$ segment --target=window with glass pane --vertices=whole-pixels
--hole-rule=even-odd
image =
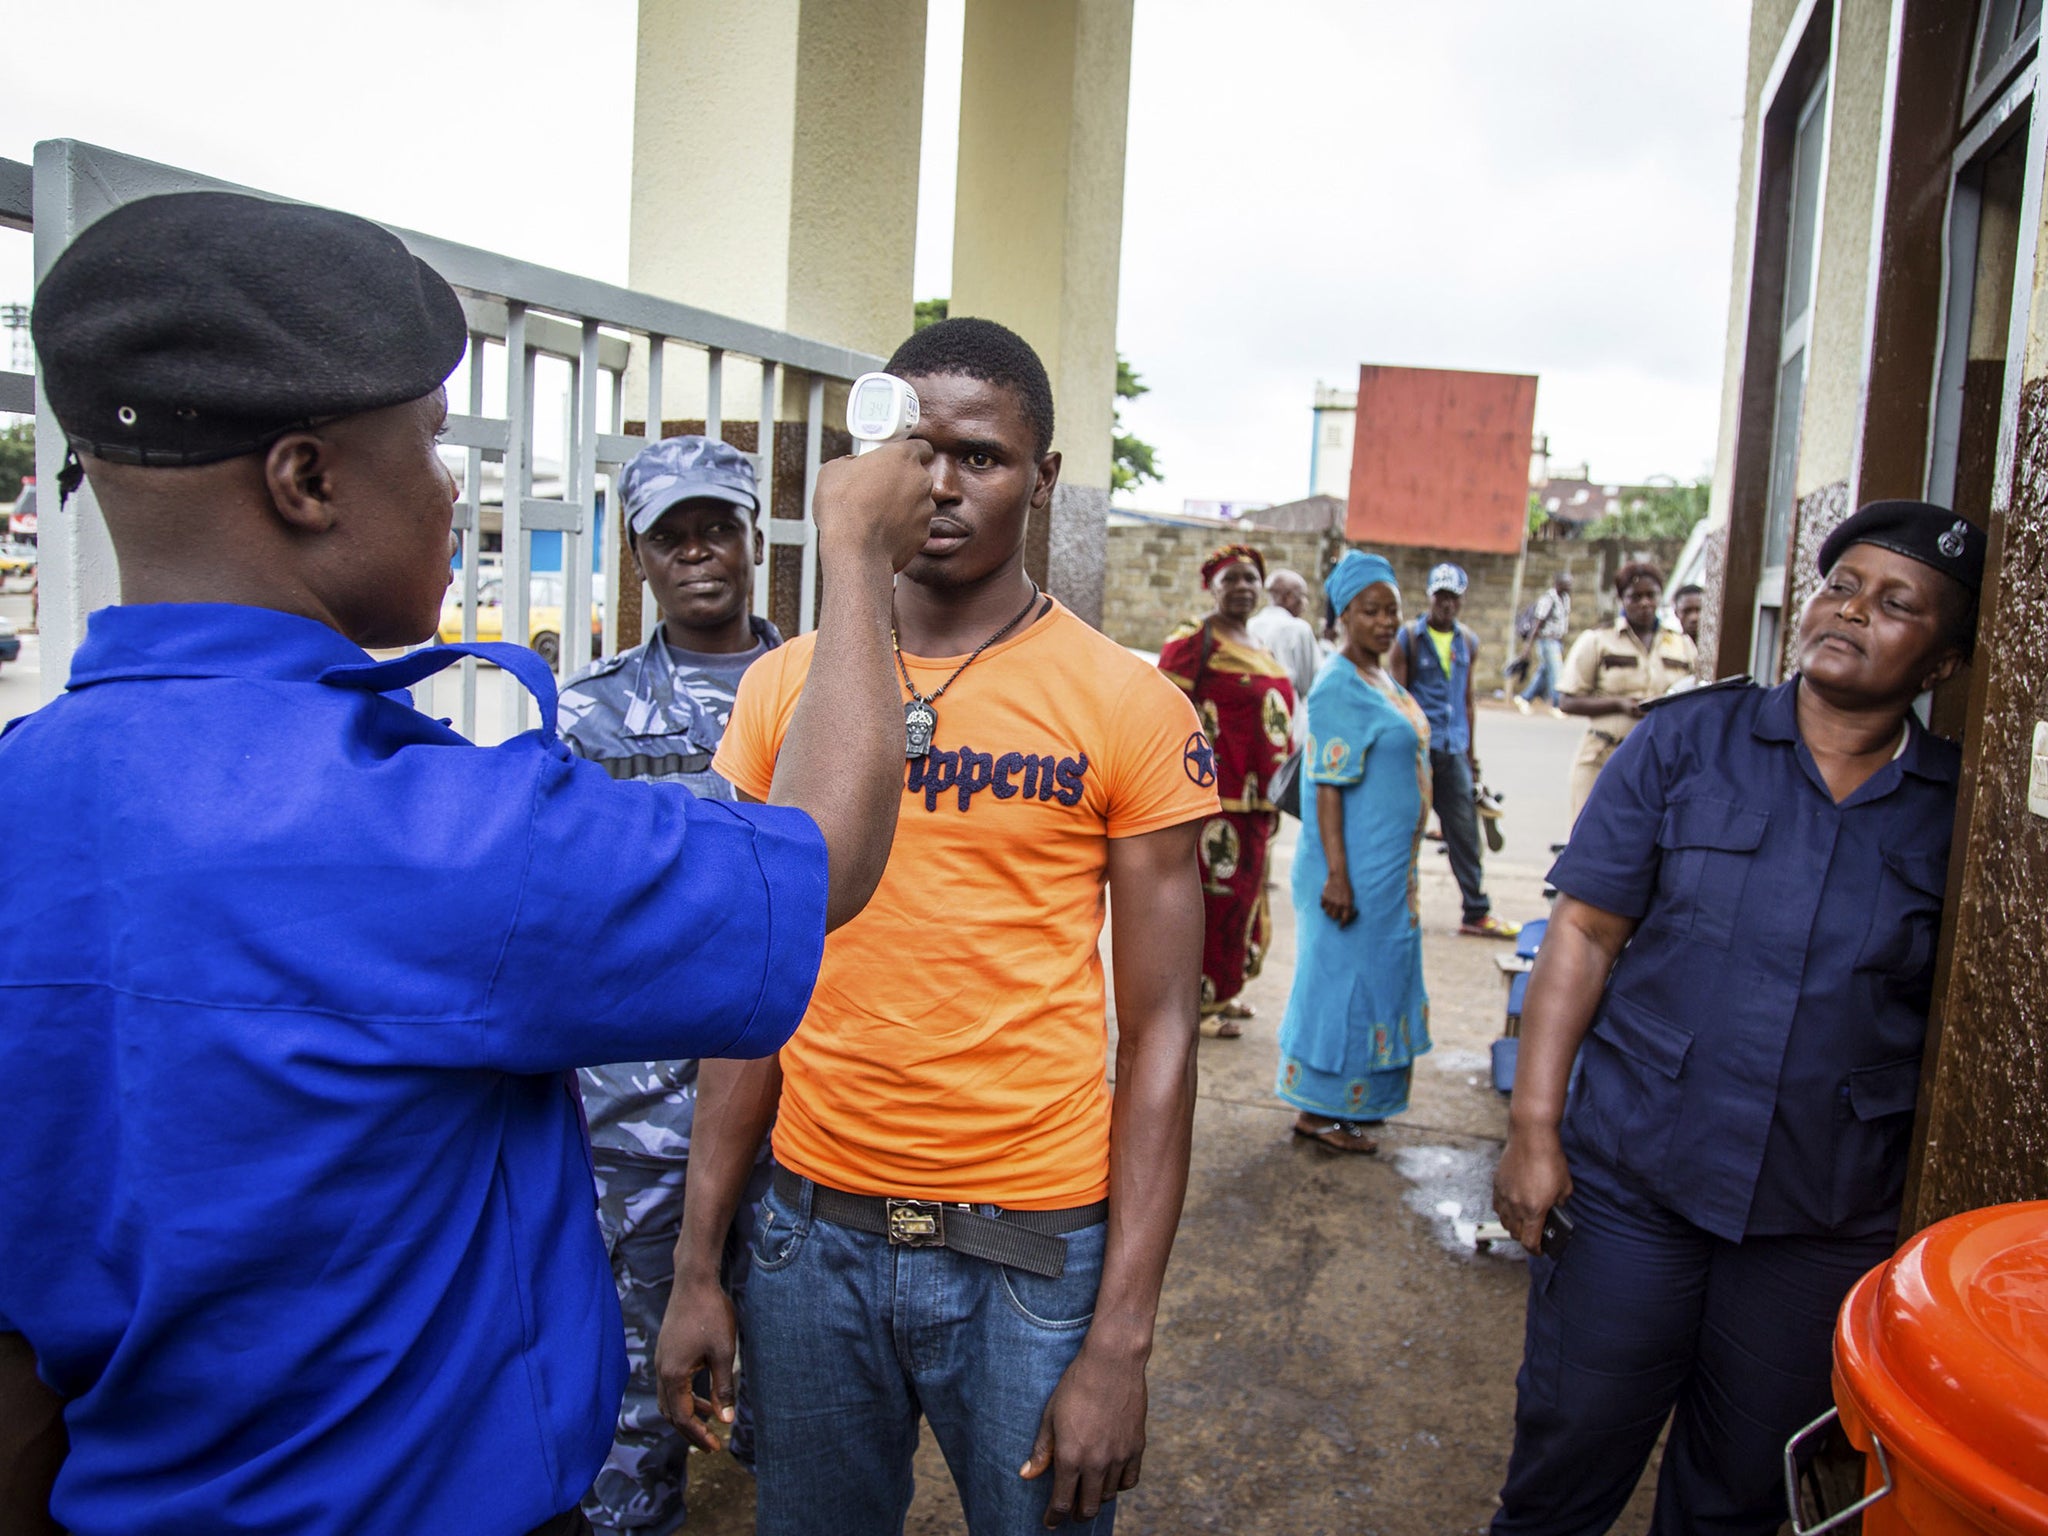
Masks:
[[[2018,55],[2034,43],[2042,17],[2042,0],[1983,0],[1979,10],[1979,26],[1976,56],[1970,86],[1975,90],[2005,75],[2018,60]]]

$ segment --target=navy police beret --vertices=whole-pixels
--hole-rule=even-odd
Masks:
[[[1986,534],[1951,510],[1918,500],[1888,500],[1869,503],[1841,523],[1826,539],[1819,553],[1818,570],[1826,576],[1842,553],[1852,545],[1865,543],[1882,547],[1928,565],[1962,584],[1974,596],[1980,592],[1987,549]]]
[[[119,207],[85,229],[54,263],[38,288],[31,324],[50,406],[75,449],[105,460],[156,466],[197,465],[255,452],[285,433],[311,423],[415,400],[440,386],[463,356],[467,329],[460,302],[447,282],[388,232],[365,219],[326,209],[221,191],[152,196]]]

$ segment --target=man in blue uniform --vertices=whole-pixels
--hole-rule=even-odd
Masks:
[[[1668,1415],[1672,1425],[1657,1485],[1654,1536],[1771,1536],[1786,1518],[1781,1456],[1788,1436],[1827,1407],[1834,1314],[1853,1281],[1893,1251],[1924,1041],[1959,773],[1959,752],[1911,716],[1913,699],[1951,675],[1968,649],[1985,555],[1984,534],[1943,508],[1883,501],[1848,518],[1820,550],[1822,584],[1801,613],[1797,675],[1770,690],[1739,680],[1659,698],[1606,764],[1551,880],[1561,892],[1527,996],[1509,1142],[1496,1177],[1496,1210],[1534,1255],[1513,1450],[1494,1533],[1605,1532],[1627,1502]],[[1539,1236],[1554,1207],[1575,1224],[1564,1248]]]
[[[680,781],[700,796],[732,801],[733,789],[709,766],[732,713],[740,678],[754,661],[783,642],[773,623],[750,612],[753,570],[765,556],[756,473],[748,457],[722,441],[689,434],[645,447],[621,472],[619,492],[630,553],[661,614],[650,641],[593,664],[563,686],[560,729],[571,750],[602,765],[612,777]],[[615,1443],[583,1506],[597,1531],[667,1532],[683,1519],[689,1443],[659,1412],[654,1347],[671,1292],[700,1063],[684,1058],[584,1066],[578,1075],[593,1148],[600,1217],[625,1320],[629,1376]],[[727,1294],[743,1299],[754,1212],[768,1184],[766,1140],[725,1245]],[[743,1464],[752,1464],[751,1405],[742,1375],[730,1448]]]
[[[61,1402],[70,1445],[49,1508],[72,1533],[568,1532],[609,1442],[625,1372],[617,1300],[598,1233],[571,1068],[624,1058],[774,1053],[803,1013],[828,928],[858,912],[882,872],[895,821],[903,730],[888,635],[891,572],[921,546],[931,511],[927,447],[909,443],[821,473],[815,503],[827,583],[818,659],[765,808],[704,802],[671,785],[615,782],[555,738],[551,679],[521,647],[441,647],[378,663],[364,652],[428,639],[448,577],[454,487],[435,450],[465,320],[451,288],[385,231],[347,215],[227,194],[185,194],[130,203],[83,232],[43,279],[33,323],[48,399],[95,491],[121,565],[123,605],[95,613],[62,697],[0,738],[0,774],[28,807],[0,896],[0,1330],[1,1419],[37,1397],[32,1367]],[[403,690],[465,650],[492,656],[540,696],[540,729],[485,751],[412,710]]]
[[[1479,824],[1474,792],[1477,781],[1475,675],[1480,644],[1478,636],[1458,619],[1469,582],[1465,570],[1446,561],[1428,572],[1429,609],[1400,630],[1387,662],[1388,672],[1414,696],[1429,721],[1432,797],[1462,901],[1461,935],[1514,939],[1521,927],[1494,917],[1484,886]]]

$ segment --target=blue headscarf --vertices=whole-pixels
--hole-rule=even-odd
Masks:
[[[1350,602],[1363,590],[1374,583],[1383,582],[1398,590],[1398,584],[1392,564],[1381,555],[1349,550],[1325,579],[1325,591],[1334,615],[1341,615]]]

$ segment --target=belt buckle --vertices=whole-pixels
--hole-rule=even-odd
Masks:
[[[941,1202],[902,1198],[885,1198],[887,1240],[893,1246],[926,1247],[943,1247],[945,1242],[943,1212]]]

